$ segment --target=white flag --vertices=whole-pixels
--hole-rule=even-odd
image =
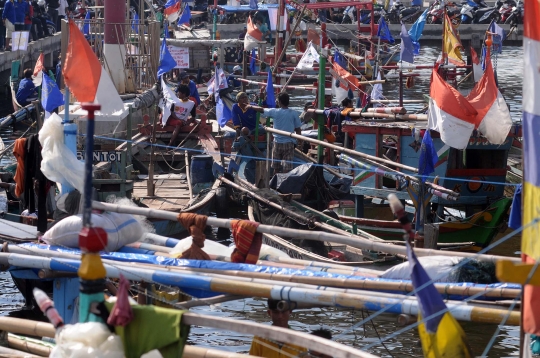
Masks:
[[[171,114],[171,105],[177,102],[178,98],[169,86],[165,82],[162,77],[161,81],[163,97],[164,98],[160,99],[159,105],[161,109],[162,113],[162,125],[165,126],[169,117]]]
[[[319,55],[317,51],[313,45],[312,42],[309,42],[307,49],[298,63],[296,67],[296,69],[301,70],[308,70],[313,69],[313,63],[315,62],[319,63]]]
[[[374,100],[381,100],[383,99],[382,84],[378,83],[374,85],[371,94],[371,99]],[[381,78],[380,71],[377,76],[377,80],[381,80]],[[376,103],[373,105],[376,107],[380,106],[380,104]]]

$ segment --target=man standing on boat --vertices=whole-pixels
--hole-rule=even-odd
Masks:
[[[296,132],[296,134],[301,135],[301,121],[297,112],[288,108],[289,102],[289,95],[283,92],[278,95],[277,101],[280,108],[264,108],[247,104],[246,109],[252,108],[256,111],[264,114],[265,117],[269,117],[273,119],[273,127],[278,130],[285,131],[291,133]],[[274,134],[274,139],[272,153],[272,163],[275,173],[286,173],[293,169],[294,149],[296,143],[301,149],[302,145],[299,140],[297,144],[296,139],[286,136]]]
[[[193,97],[196,101],[196,106],[200,105],[200,97],[198,92],[196,83],[192,80],[189,77],[188,73],[184,71],[180,73],[179,77],[180,81],[180,85],[178,86],[177,91],[178,92],[181,85],[183,85],[188,86],[190,93],[189,92],[189,97]]]
[[[241,86],[241,81],[237,78],[242,75],[242,68],[240,65],[236,65],[233,69],[233,73],[228,76],[227,79],[228,87],[232,89],[237,88]]]
[[[178,98],[171,107],[171,114],[168,119],[162,118],[162,124],[170,126],[175,126],[172,136],[168,145],[173,146],[181,128],[186,125],[194,121],[196,117],[196,106],[195,102],[189,99],[190,95],[190,89],[185,85],[180,85],[177,90]]]
[[[11,47],[10,46],[10,41],[12,37],[12,33],[15,29],[14,25],[16,21],[15,8],[13,0],[9,0],[5,3],[2,15],[2,20],[4,25],[6,29],[5,46],[5,51],[10,51]]]
[[[308,351],[302,347],[270,340],[256,336],[255,335],[250,348],[249,355],[267,358],[286,358],[299,356]],[[272,321],[272,325],[275,326],[285,328],[290,328],[288,324],[291,312],[291,310],[278,310],[278,300],[268,299],[268,308],[267,312]]]

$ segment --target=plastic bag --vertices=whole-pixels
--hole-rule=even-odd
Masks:
[[[44,123],[42,128],[39,132],[39,138],[42,148],[42,155],[41,170],[46,177],[50,180],[61,184],[62,185],[69,184],[82,193],[84,192],[84,163],[78,160],[76,156],[64,143],[64,130],[62,120],[57,114],[53,113]]]
[[[124,358],[124,352],[121,338],[117,335],[110,332],[107,326],[101,323],[93,322],[88,322],[64,326],[57,331],[55,339],[57,345],[51,352],[50,357],[55,358],[88,358],[93,357]]]
[[[91,220],[93,226],[100,227],[104,229],[107,233],[107,242],[106,251],[115,251],[128,244],[138,241],[142,236],[145,231],[142,225],[133,215],[109,212],[105,212],[101,214],[92,214]],[[43,235],[43,239],[47,244],[75,248],[79,247],[78,239],[79,233],[82,227],[82,215],[75,215],[63,219],[50,229]]]

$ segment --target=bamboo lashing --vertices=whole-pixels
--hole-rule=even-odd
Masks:
[[[406,248],[399,246],[387,244],[381,241],[373,241],[359,237],[352,237],[317,231],[298,230],[275,226],[260,224],[257,228],[257,232],[273,234],[284,237],[294,237],[298,239],[305,239],[319,241],[327,241],[349,245],[356,248],[375,251],[384,252],[397,255],[406,255]],[[177,221],[178,213],[162,210],[134,207],[108,203],[93,201],[92,206],[94,209],[114,212],[145,216],[149,218],[156,218],[173,221]],[[517,263],[522,261],[518,258],[514,258],[496,255],[480,255],[472,253],[458,252],[448,252],[430,249],[418,248],[414,248],[415,253],[419,256],[431,256],[464,257],[474,259],[481,261],[494,262],[498,260],[509,260]],[[212,217],[207,217],[207,225],[227,228],[231,229],[231,220]]]

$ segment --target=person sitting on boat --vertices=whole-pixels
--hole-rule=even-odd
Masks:
[[[196,101],[196,106],[200,105],[200,97],[198,91],[197,86],[195,82],[189,78],[189,76],[187,72],[184,71],[179,74],[180,83],[177,89],[177,92],[181,85],[185,85],[188,86],[190,93],[189,92],[189,97],[193,97]]]
[[[177,90],[178,99],[171,107],[171,114],[166,121],[166,126],[176,126],[172,134],[170,141],[168,145],[171,146],[173,145],[178,135],[181,128],[186,125],[195,121],[196,115],[196,105],[194,101],[190,99],[190,89],[185,85],[180,85]]]
[[[242,68],[240,65],[236,65],[235,67],[234,65],[233,71],[227,78],[228,87],[231,88],[236,88],[240,87],[242,83],[241,82],[237,77],[242,75]]]
[[[263,113],[265,117],[271,117],[273,120],[273,128],[290,133],[296,132],[296,134],[301,135],[301,121],[297,112],[288,108],[289,102],[289,95],[283,92],[278,95],[277,101],[280,108],[264,108],[247,104],[246,109],[252,108],[256,111]],[[272,153],[272,166],[276,173],[288,172],[293,169],[294,149],[296,143],[300,149],[303,147],[302,143],[293,138],[277,134],[273,134],[274,139]]]
[[[286,358],[298,356],[306,353],[308,351],[305,348],[291,344],[287,344],[271,340],[256,336],[254,336],[250,349],[249,354],[250,355],[267,358]],[[288,323],[292,310],[282,310],[278,309],[279,300],[268,299],[268,308],[267,312],[272,321],[272,325],[275,326],[285,328],[290,328]]]
[[[21,106],[25,106],[31,103],[31,101],[36,100],[38,96],[37,91],[36,93],[36,88],[32,80],[33,69],[28,68],[23,71],[24,78],[20,81],[17,93],[16,94],[16,100]]]
[[[232,118],[237,138],[243,129],[244,132],[247,131],[242,128],[247,128],[248,134],[253,134],[257,125],[257,112],[252,108],[246,108],[250,105],[255,105],[255,103],[249,103],[248,95],[244,92],[239,92],[236,97],[238,102],[234,104],[232,108]],[[263,134],[265,132],[262,126],[259,126],[259,134]]]

